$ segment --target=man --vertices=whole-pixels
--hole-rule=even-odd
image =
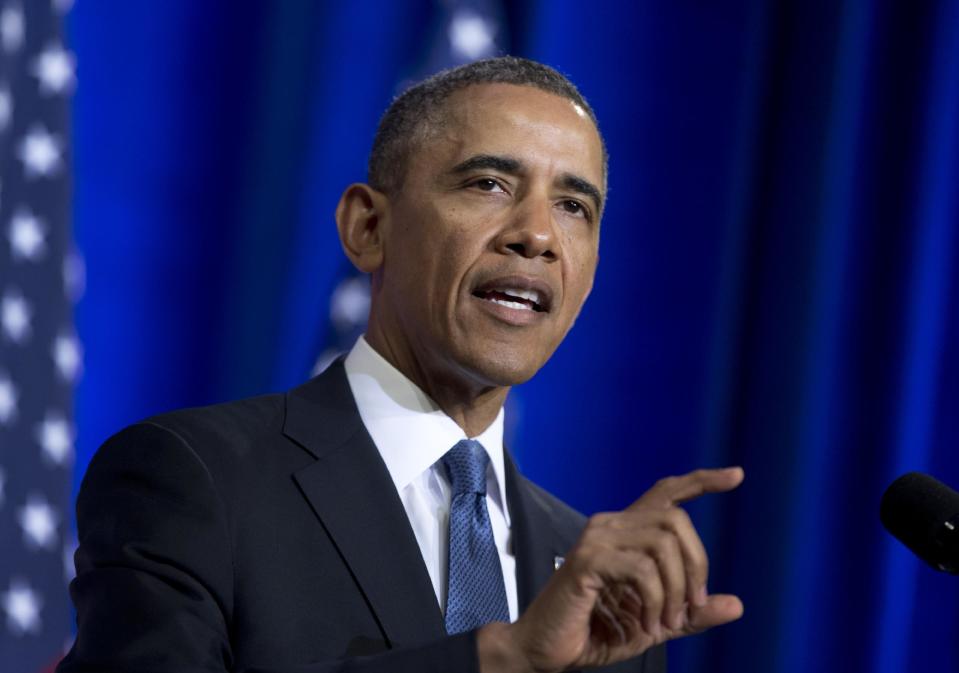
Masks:
[[[503,57],[442,73],[397,98],[381,123],[370,159],[370,183],[348,186],[336,211],[343,249],[356,266],[372,276],[369,329],[346,359],[290,393],[163,415],[127,429],[105,443],[91,464],[78,500],[80,544],[72,593],[78,609],[77,644],[58,669],[63,673],[83,671],[558,671],[605,665],[621,671],[664,671],[663,642],[739,618],[742,608],[738,598],[706,593],[707,555],[680,503],[703,493],[730,490],[743,479],[740,469],[704,471],[661,481],[627,510],[585,519],[520,476],[502,447],[502,407],[510,386],[529,379],[548,359],[572,325],[592,286],[606,186],[606,153],[592,111],[572,85],[554,70],[529,61]]]

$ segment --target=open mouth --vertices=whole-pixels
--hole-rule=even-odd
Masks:
[[[540,291],[532,289],[506,288],[493,288],[491,289],[480,289],[473,292],[473,296],[516,310],[527,310],[537,312],[546,312],[548,308],[547,300]]]

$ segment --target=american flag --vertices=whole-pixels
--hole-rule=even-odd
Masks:
[[[409,66],[410,76],[397,83],[396,94],[400,93],[414,84],[437,72],[481,59],[504,55],[505,25],[503,6],[499,0],[447,0],[438,4],[433,33],[427,44],[428,50]],[[360,335],[365,331],[370,302],[370,279],[349,265],[344,265],[342,276],[330,298],[329,327],[323,339],[321,351],[313,369],[313,374],[321,373],[336,357],[350,349]]]
[[[74,385],[80,370],[81,354],[72,323],[72,307],[81,286],[78,258],[72,251],[69,223],[70,204],[68,112],[75,81],[74,57],[63,45],[63,22],[71,3],[66,0],[0,0],[0,265],[0,669],[5,673],[35,673],[50,669],[58,661],[72,633],[72,615],[66,588],[73,571],[73,548],[71,493],[74,432],[72,417]]]

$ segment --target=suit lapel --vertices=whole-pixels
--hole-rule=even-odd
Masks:
[[[288,394],[284,434],[312,453],[318,460],[294,474],[294,479],[350,569],[391,646],[417,644],[445,636],[444,621],[427,571],[404,509],[384,463],[361,421],[341,362],[335,362],[326,372]]]
[[[508,451],[506,457],[506,487],[512,525],[511,533],[516,564],[518,603],[520,614],[524,611],[543,588],[554,571],[555,559],[566,553],[572,541],[556,529],[556,518],[551,513],[549,505],[519,472]]]

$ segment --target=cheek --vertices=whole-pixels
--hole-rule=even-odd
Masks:
[[[459,285],[489,245],[489,223],[491,219],[470,209],[459,206],[451,206],[439,212],[437,221],[440,225],[435,230],[435,237],[429,243],[427,255],[431,264],[448,287],[452,284]]]
[[[417,263],[411,266],[411,282],[417,284],[428,300],[429,310],[434,317],[443,316],[451,317],[458,303],[459,294],[464,289],[464,279],[469,272],[477,256],[467,229],[448,227],[428,240],[422,242],[422,248],[416,257]]]
[[[581,301],[588,293],[591,288],[598,260],[597,242],[592,237],[587,240],[568,233],[565,243],[567,244],[565,255],[567,261],[566,270],[566,286],[569,291],[575,294],[576,298]]]

